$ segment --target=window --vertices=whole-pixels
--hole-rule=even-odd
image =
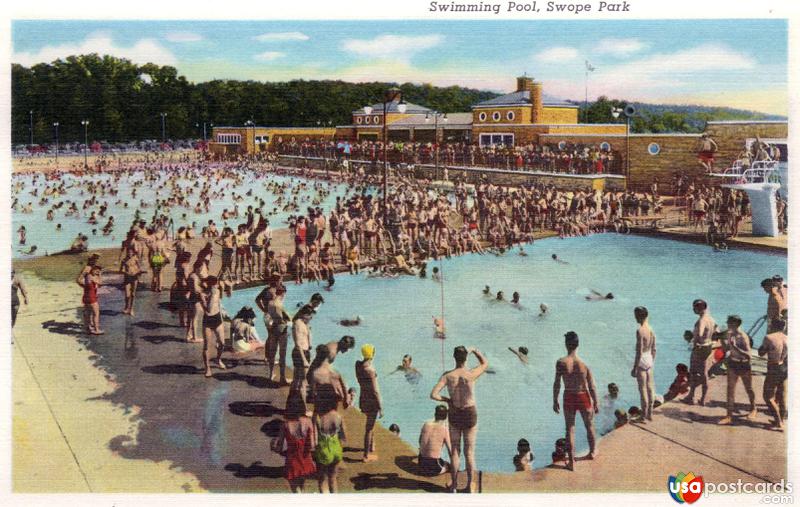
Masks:
[[[367,125],[369,125],[371,122],[371,118],[370,116],[366,116],[364,120]]]
[[[217,142],[221,144],[241,144],[241,134],[217,134]]]
[[[357,116],[356,119],[356,123],[358,124],[362,124],[363,120],[363,117],[359,116]]]
[[[600,145],[600,149],[603,151],[610,151],[611,147],[609,143],[604,141]]]
[[[649,144],[647,149],[649,154],[654,155],[658,155],[660,152],[660,145],[654,142]]]
[[[498,121],[501,119],[501,113],[497,111],[496,111],[492,113],[492,117],[493,121],[497,122]]]
[[[512,111],[508,111],[506,115],[507,120],[512,121],[515,119],[515,113]]]
[[[487,116],[485,112],[481,112],[478,116],[479,120],[482,122],[486,121],[487,117]]]
[[[514,134],[505,134],[501,133],[499,134],[481,134],[479,138],[479,142],[480,146],[501,146],[499,145],[514,146]]]
[[[373,123],[377,125],[378,124],[380,124],[380,117],[376,115],[376,116],[373,117]]]

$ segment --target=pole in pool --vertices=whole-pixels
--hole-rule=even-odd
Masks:
[[[56,166],[58,166],[59,144],[59,122],[55,122],[54,121],[53,126],[55,129],[55,139],[56,143],[55,150],[55,156]]]
[[[84,127],[85,140],[84,145],[84,168],[88,170],[88,152],[87,154],[88,146],[88,130],[89,120],[82,120],[81,123]]]

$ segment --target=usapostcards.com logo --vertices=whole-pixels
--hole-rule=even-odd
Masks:
[[[671,496],[677,503],[681,504],[686,503],[691,504],[698,500],[703,492],[704,488],[704,484],[702,476],[695,476],[690,472],[688,473],[678,473],[677,476],[670,476],[668,479],[668,490]]]

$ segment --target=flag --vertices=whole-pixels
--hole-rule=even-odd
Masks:
[[[597,69],[589,63],[588,60],[585,60],[585,62],[586,70],[589,72],[595,71]]]

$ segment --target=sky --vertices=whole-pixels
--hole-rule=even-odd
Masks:
[[[784,20],[713,20],[459,21],[367,20],[363,21],[16,21],[12,23],[13,61],[27,66],[73,55],[93,52],[127,58],[136,63],[171,65],[193,82],[221,79],[280,81],[295,79],[338,79],[355,82],[372,81],[429,83],[442,86],[457,85],[498,92],[514,91],[516,76],[525,74],[543,82],[546,95],[560,99],[584,100],[587,60],[595,70],[588,73],[589,100],[602,95],[629,101],[726,106],[783,115],[788,112],[788,23]]]

